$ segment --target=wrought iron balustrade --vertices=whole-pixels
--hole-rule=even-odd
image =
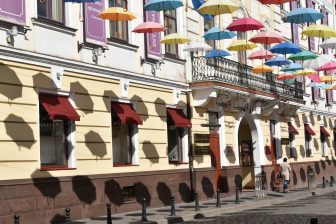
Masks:
[[[216,81],[244,87],[251,89],[265,92],[273,94],[292,98],[303,99],[302,83],[296,82],[292,85],[287,85],[282,81],[276,80],[276,75],[272,73],[259,74],[254,74],[252,71],[252,67],[238,62],[223,58],[214,58],[208,59],[204,57],[196,57],[192,59],[192,82]]]

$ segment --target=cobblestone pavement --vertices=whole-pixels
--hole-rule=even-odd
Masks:
[[[318,196],[313,196],[306,198],[272,205],[237,212],[227,213],[224,212],[220,215],[207,218],[200,216],[198,220],[186,222],[190,224],[195,223],[205,223],[238,224],[284,224],[309,224],[312,217],[318,219],[318,224],[336,224],[336,192],[332,192],[330,193]]]

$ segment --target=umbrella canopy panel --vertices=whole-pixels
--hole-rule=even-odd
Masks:
[[[252,30],[258,30],[265,27],[264,26],[261,22],[253,18],[241,18],[232,22],[227,28],[228,30],[233,31],[244,32]]]
[[[205,2],[198,10],[201,14],[217,15],[224,14],[230,14],[238,10],[239,10],[240,7],[236,4],[233,2],[229,0],[209,0]]]
[[[324,18],[324,16],[318,11],[314,9],[310,8],[296,8],[291,11],[286,13],[284,17],[284,22],[289,23],[294,23],[299,24],[311,22],[316,22],[316,21]]]
[[[267,31],[263,31],[258,33],[251,38],[250,39],[251,42],[263,44],[268,44],[279,43],[283,41],[284,39],[283,37],[274,32]]]
[[[144,6],[144,10],[147,11],[161,11],[174,10],[178,8],[183,6],[183,4],[182,0],[149,0]]]

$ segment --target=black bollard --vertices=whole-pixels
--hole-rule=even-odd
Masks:
[[[217,189],[217,193],[216,198],[217,198],[216,203],[216,207],[219,207],[217,208],[221,207],[220,195],[220,191],[221,190]]]
[[[239,193],[239,189],[240,188],[236,187],[236,199],[235,203],[238,204],[240,204]]]
[[[194,198],[195,202],[195,211],[200,211],[199,202],[198,192],[195,192]]]
[[[146,199],[144,197],[142,200],[142,216],[141,221],[145,221],[148,222],[146,211],[146,205],[147,207],[146,203]]]
[[[17,213],[15,216],[14,214],[14,224],[20,224],[20,217]]]
[[[318,219],[316,218],[311,218],[310,220],[310,224],[318,224]]]
[[[171,196],[171,211],[170,216],[176,216],[175,203],[175,197],[173,196]]]
[[[111,207],[111,203],[108,203],[106,204],[107,208],[107,224],[112,224],[112,220]]]
[[[333,187],[333,183],[335,181],[333,180],[333,176],[330,176],[330,187]]]
[[[322,188],[326,188],[326,186],[325,177],[322,177]]]
[[[65,211],[65,224],[71,224],[70,212],[70,208],[66,208]]]

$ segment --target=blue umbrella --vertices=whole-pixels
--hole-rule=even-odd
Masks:
[[[228,52],[224,50],[212,50],[208,52],[205,56],[207,58],[213,58],[222,57],[228,56],[232,55]]]
[[[236,33],[235,33],[231,31],[226,30],[222,31],[220,31],[219,27],[212,27],[211,29],[206,32],[203,36],[205,40],[215,40],[230,39],[236,36]]]
[[[289,42],[285,42],[287,41],[280,43],[272,47],[270,50],[273,53],[284,54],[282,55],[290,54],[294,54],[302,51],[296,44]]]
[[[175,9],[183,6],[183,4],[182,0],[149,0],[144,6],[144,10],[147,11],[160,11],[175,10]]]
[[[194,10],[196,10],[199,14],[203,16],[205,20],[213,20],[213,16],[205,14],[200,14],[202,13],[198,12],[198,8],[206,2],[203,0],[192,0],[192,2]]]
[[[304,67],[300,64],[296,63],[292,63],[287,66],[282,68],[281,71],[286,72],[300,70],[304,69],[302,68]]]
[[[68,2],[79,3],[89,3],[101,1],[103,0],[64,0],[64,2]]]
[[[275,57],[274,57],[266,61],[265,64],[269,66],[279,66],[288,65],[292,63],[291,61],[283,57],[279,56]]]
[[[295,83],[295,80],[294,79],[290,79],[288,80],[284,80],[284,84],[287,85],[291,85]]]
[[[323,14],[316,10],[311,8],[298,8],[286,13],[284,17],[284,22],[290,23],[294,23],[299,24],[310,22],[316,22],[316,21],[321,19],[324,18]]]

